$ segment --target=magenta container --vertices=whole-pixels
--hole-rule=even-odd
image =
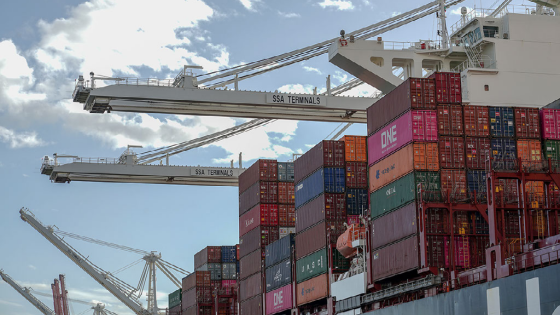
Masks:
[[[541,130],[543,139],[560,140],[560,110],[554,109],[543,109],[540,111],[541,125]]]
[[[396,151],[407,144],[414,141],[429,142],[434,142],[438,141],[437,123],[437,112],[434,110],[412,110],[407,112],[397,119],[368,138],[368,163],[370,166],[380,160]]]
[[[270,292],[266,293],[266,315],[274,314],[288,309],[291,309],[292,305],[292,285],[290,284]]]

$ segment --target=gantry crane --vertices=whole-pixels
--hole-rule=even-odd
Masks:
[[[67,298],[67,301],[70,302],[77,303],[90,306],[93,311],[93,315],[117,315],[117,314],[107,309],[104,303],[96,303],[79,300],[71,298]],[[35,295],[39,295],[47,297],[53,296],[51,294],[34,291]]]
[[[21,219],[28,223],[83,270],[111,293],[136,314],[141,315],[158,315],[160,310],[157,305],[156,292],[156,269],[158,269],[179,288],[181,288],[181,281],[174,276],[172,270],[185,275],[190,273],[162,259],[160,254],[132,248],[116,244],[98,240],[68,232],[64,232],[53,226],[44,226],[28,209],[22,208],[20,211]],[[64,240],[63,237],[68,237],[113,248],[127,251],[143,255],[142,258],[124,267],[113,273],[108,272],[95,265],[86,257],[77,251]],[[145,265],[137,287],[132,286],[116,277],[116,273],[127,269],[143,261],[145,261]],[[147,303],[146,309],[141,305],[140,298],[143,293],[146,280],[148,280]]]
[[[45,315],[57,315],[56,313],[43,303],[39,300],[31,293],[31,288],[23,287],[18,284],[8,275],[2,270],[0,270],[0,275],[2,279],[6,282],[27,300],[33,305],[42,313]]]

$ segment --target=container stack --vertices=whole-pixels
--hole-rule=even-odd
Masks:
[[[181,310],[181,302],[182,298],[181,289],[178,289],[168,295],[168,305],[169,315],[181,315],[182,311]]]
[[[339,140],[343,141],[345,146],[345,166],[346,206],[347,222],[349,225],[358,223],[360,217],[368,208],[368,193],[367,188],[368,184],[367,177],[367,147],[366,143],[367,139],[365,136],[345,136]]]
[[[288,236],[266,246],[265,253],[265,286],[266,294],[265,299],[266,311],[266,315],[283,313],[288,312],[292,308],[293,302],[293,296],[292,273],[294,261],[292,253],[294,248],[294,234],[289,234]]]
[[[212,315],[212,292],[210,276],[210,271],[196,271],[182,279],[182,300],[181,305],[182,311],[182,315]]]

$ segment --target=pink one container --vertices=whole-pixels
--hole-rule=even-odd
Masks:
[[[543,139],[560,140],[560,110],[554,109],[542,109],[540,112],[541,127],[542,135]]]
[[[288,309],[291,309],[292,305],[292,285],[290,284],[270,292],[266,293],[266,315],[274,314]]]
[[[407,112],[385,127],[381,129],[376,133],[368,137],[368,163],[370,166],[396,151],[400,148],[409,143],[414,141],[427,142],[434,142],[438,141],[437,123],[437,112],[434,110],[412,110]]]

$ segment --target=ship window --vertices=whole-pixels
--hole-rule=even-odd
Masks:
[[[495,37],[495,34],[499,34],[499,27],[495,26],[483,26],[484,37],[491,37],[491,38]]]
[[[489,91],[489,85],[484,85],[484,89],[485,91]]]

